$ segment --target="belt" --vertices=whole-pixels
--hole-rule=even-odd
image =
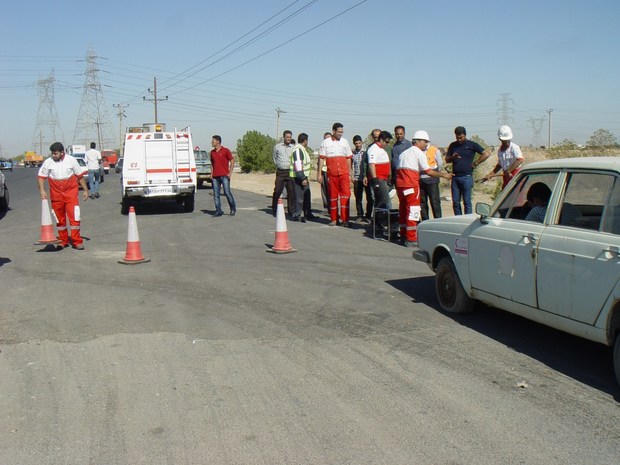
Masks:
[[[456,174],[453,176],[458,177],[464,177],[473,176],[470,174]]]

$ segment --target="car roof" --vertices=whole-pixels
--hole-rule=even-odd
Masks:
[[[620,173],[620,157],[615,157],[582,157],[555,159],[535,162],[528,164],[524,168],[524,170],[539,169],[556,169],[560,168],[577,169],[594,169],[613,170]]]

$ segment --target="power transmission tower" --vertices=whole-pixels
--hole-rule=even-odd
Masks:
[[[111,121],[108,114],[105,103],[101,84],[98,77],[97,59],[99,58],[91,45],[88,50],[85,59],[87,66],[85,73],[86,78],[80,107],[73,139],[73,143],[87,145],[93,141],[97,141],[99,149],[108,148],[113,142]]]
[[[544,117],[535,119],[530,117],[528,120],[533,130],[532,147],[540,147],[542,144],[542,129],[544,122],[546,118]]]
[[[113,108],[117,108],[117,115],[119,118],[119,155],[122,156],[123,145],[122,140],[123,142],[123,126],[122,124],[123,118],[127,117],[126,116],[124,110],[129,104],[113,104]]]
[[[278,107],[275,110],[277,114],[276,129],[276,135],[275,137],[276,141],[279,140],[279,128],[280,114],[283,113],[288,113],[284,110],[283,110]]]
[[[514,104],[513,99],[509,98],[511,94],[509,93],[500,94],[500,98],[497,102],[499,107],[498,110],[499,115],[497,119],[497,123],[501,125],[509,125],[514,123],[514,118],[511,116],[515,113],[512,107],[510,106]]]
[[[154,119],[155,117],[154,123],[158,123],[158,103],[162,101],[168,100],[168,95],[163,98],[158,98],[157,95],[157,88],[156,77],[154,77],[154,86],[152,91],[150,88],[146,90],[153,95],[153,98],[149,98],[143,97],[143,101],[149,101],[154,102]]]
[[[58,135],[60,135],[60,140],[65,139],[59,124],[57,111],[55,106],[54,91],[54,85],[55,79],[53,69],[47,79],[43,79],[36,81],[39,88],[39,96],[40,98],[38,111],[32,143],[32,148],[36,150],[39,154],[43,154],[52,143],[59,140]]]

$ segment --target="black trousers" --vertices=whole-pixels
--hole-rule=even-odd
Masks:
[[[293,180],[290,176],[290,170],[277,169],[274,190],[272,200],[272,207],[274,215],[276,214],[278,201],[285,187],[287,190],[287,210],[290,215],[293,215],[295,211],[295,190]]]
[[[432,183],[428,183],[421,180],[420,183],[420,196],[421,218],[423,221],[429,219],[429,211],[428,204],[430,203],[431,208],[434,218],[441,218],[442,214],[439,184],[438,182]]]

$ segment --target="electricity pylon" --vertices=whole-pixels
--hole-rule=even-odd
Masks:
[[[42,79],[37,81],[39,96],[40,98],[39,105],[32,142],[32,148],[40,154],[46,153],[49,146],[54,142],[64,139],[61,128],[59,123],[57,111],[55,106],[54,91],[54,85],[55,79],[53,69],[47,79]]]
[[[85,59],[87,66],[85,73],[86,78],[84,84],[82,98],[73,139],[73,143],[87,145],[91,142],[96,141],[100,150],[111,147],[114,142],[112,135],[112,124],[105,103],[101,85],[98,75],[97,60],[98,58],[91,44],[88,50]]]

